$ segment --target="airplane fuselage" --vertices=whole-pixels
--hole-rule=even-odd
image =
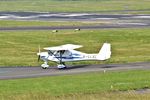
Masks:
[[[88,54],[73,50],[69,51],[72,52],[70,55],[64,55],[62,54],[61,58],[60,55],[51,55],[47,52],[41,52],[40,56],[41,54],[41,59],[45,61],[47,60],[48,62],[48,60],[56,62],[60,62],[60,60],[63,62],[78,61],[79,61],[83,60],[81,61],[86,60],[97,60],[96,56],[97,58],[97,54]]]

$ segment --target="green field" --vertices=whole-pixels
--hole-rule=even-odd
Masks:
[[[113,29],[91,30],[83,30],[79,31],[71,30],[58,30],[58,32],[54,34],[51,30],[35,31],[0,31],[0,66],[40,66],[43,62],[37,62],[37,54],[39,45],[41,46],[42,52],[44,47],[60,45],[70,43],[83,45],[84,47],[77,50],[79,50],[88,53],[98,53],[103,43],[107,42],[111,43],[112,47],[112,55],[111,59],[103,62],[97,61],[93,61],[71,62],[66,64],[71,65],[94,64],[100,64],[107,63],[105,64],[118,63],[141,62],[150,62],[150,28],[129,28],[127,29]],[[150,70],[131,70],[129,71],[106,71],[106,73],[100,72],[96,72],[73,75],[56,76],[33,78],[22,79],[6,80],[0,80],[0,100],[111,100],[150,100],[150,92],[146,93],[139,93],[135,90],[142,89],[146,89],[150,88]],[[14,11],[55,12],[81,12],[112,13],[119,14],[117,13],[134,14],[150,14],[150,0],[0,0],[0,11]],[[27,21],[14,21],[0,20],[0,27],[8,27],[31,26],[73,26],[92,25],[107,24],[107,22],[61,22]],[[52,62],[48,62],[50,66],[56,66],[56,64]],[[133,10],[142,10],[140,11],[131,11]]]
[[[135,70],[131,71],[116,71],[112,72],[106,71],[106,73],[100,72],[90,73],[75,75],[56,76],[50,77],[44,77],[38,78],[24,79],[6,80],[0,81],[0,99],[3,100],[55,100],[77,100],[75,99],[82,100],[100,100],[98,99],[107,100],[118,100],[122,98],[124,100],[128,99],[131,100],[141,100],[149,100],[146,98],[149,98],[150,96],[149,94],[145,94],[141,93],[139,94],[135,91],[129,91],[132,90],[136,90],[144,88],[149,88],[150,86],[150,71],[148,70]]]
[[[103,13],[103,11],[106,11],[107,13],[113,11],[112,13],[150,13],[149,8],[150,10],[150,0],[5,0],[1,0],[0,3],[0,11],[28,11],[53,12],[98,12]],[[116,12],[119,10],[144,10],[140,12],[135,11],[131,12],[126,12],[120,11],[122,12]]]
[[[0,31],[0,56],[1,54],[0,61],[0,66],[38,66],[42,63],[44,63],[42,61],[38,63],[37,61],[37,57],[36,53],[38,52],[38,48],[39,44],[42,48],[50,46],[54,46],[59,45],[70,43],[83,45],[84,47],[78,50],[88,53],[98,53],[101,47],[104,42],[108,42],[112,44],[112,58],[104,62],[96,61],[73,62],[68,64],[91,64],[112,63],[122,63],[135,62],[139,62],[150,61],[150,33],[149,35],[150,30],[149,28],[145,28],[139,29],[134,28],[130,29],[117,29],[89,30],[83,30],[79,31],[69,30],[59,30],[56,34],[49,30],[47,31]],[[48,63],[51,65],[55,65],[55,63]]]
[[[104,24],[102,25],[106,24],[104,25],[109,24],[113,22],[107,21],[21,21],[7,20],[0,20],[0,27],[22,27],[37,26],[52,26],[50,27],[55,26],[75,26],[80,27],[78,26],[90,25],[88,26],[93,25],[100,25]]]

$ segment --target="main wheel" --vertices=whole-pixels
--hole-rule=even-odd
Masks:
[[[47,69],[47,67],[42,67],[42,69]]]
[[[59,69],[65,69],[67,67],[65,65],[61,64],[60,64],[56,67]]]

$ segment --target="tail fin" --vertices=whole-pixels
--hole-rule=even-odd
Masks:
[[[97,56],[97,59],[100,60],[105,60],[110,58],[111,56],[111,44],[109,43],[104,43],[102,47]]]

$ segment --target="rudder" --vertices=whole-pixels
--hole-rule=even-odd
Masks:
[[[105,60],[110,58],[111,56],[111,44],[109,43],[104,43],[97,56],[97,59],[100,60]]]

